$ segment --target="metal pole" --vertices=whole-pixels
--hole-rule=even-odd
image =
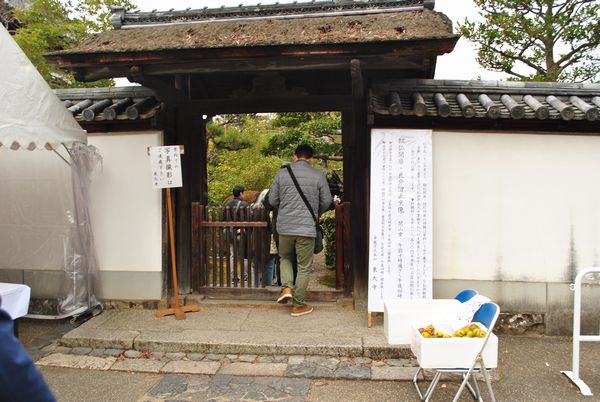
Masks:
[[[573,344],[572,367],[572,371],[560,371],[566,376],[578,387],[584,396],[591,396],[593,395],[590,388],[584,381],[579,378],[580,342],[584,341],[593,342],[600,342],[600,335],[593,336],[587,335],[581,336],[580,332],[581,328],[581,320],[580,316],[581,312],[581,284],[584,277],[589,274],[600,272],[600,268],[596,267],[582,269],[577,275],[574,284],[571,284],[571,289],[574,290],[574,305],[573,328]]]

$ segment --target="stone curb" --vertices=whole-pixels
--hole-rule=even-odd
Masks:
[[[416,370],[416,361],[412,359],[391,359],[375,360],[363,357],[357,357],[313,355],[269,355],[182,353],[173,354],[142,352],[134,350],[121,350],[117,356],[117,349],[85,349],[81,347],[71,349],[61,346],[35,362],[40,366],[50,366],[119,371],[179,374],[197,374],[212,375],[219,374],[237,376],[261,376],[317,379],[322,378],[336,379],[410,381]]]

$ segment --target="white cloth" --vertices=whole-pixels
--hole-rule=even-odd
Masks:
[[[490,299],[482,295],[477,294],[470,299],[465,302],[461,304],[461,308],[459,310],[459,314],[451,320],[450,324],[453,330],[455,331],[471,323],[474,315],[481,306],[486,303],[490,302]]]
[[[75,142],[87,143],[87,135],[53,92],[43,78],[31,63],[4,27],[0,25],[0,146],[15,148],[21,147],[30,149],[35,148],[41,149],[48,147],[56,149],[62,142],[69,147]]]
[[[20,284],[4,283],[0,283],[0,308],[7,312],[13,320],[26,315],[28,313],[28,309],[30,298],[30,293],[31,291],[29,286]]]

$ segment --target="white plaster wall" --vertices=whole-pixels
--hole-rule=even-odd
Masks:
[[[150,165],[146,147],[162,145],[161,132],[127,133],[90,134],[88,138],[89,144],[96,146],[103,158],[103,169],[93,177],[91,193],[91,214],[96,247],[101,271],[136,271],[154,272],[162,270],[161,215],[161,190],[157,190],[152,187]]]
[[[517,281],[570,281],[571,271],[598,264],[600,242],[600,136],[464,133],[435,131],[433,137],[433,182],[434,279],[510,280]]]

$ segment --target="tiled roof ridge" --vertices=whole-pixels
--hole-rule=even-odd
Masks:
[[[195,9],[159,11],[154,10],[149,12],[131,11],[120,8],[114,8],[111,20],[116,29],[127,28],[137,28],[145,26],[152,26],[195,23],[229,20],[284,18],[370,13],[378,13],[403,10],[408,11],[420,10],[424,8],[433,9],[435,0],[335,0],[317,1],[313,0],[308,2],[297,2],[282,4],[278,2],[273,4],[240,5],[236,7],[228,7]]]
[[[57,96],[78,122],[100,122],[134,120],[145,120],[153,118],[161,108],[160,103],[151,89],[139,86],[122,87],[82,88],[60,89],[53,90]]]
[[[370,99],[370,107],[375,114],[398,116],[473,118],[525,120],[585,120],[589,122],[597,122],[600,118],[600,84],[588,83],[560,83],[497,81],[419,80],[384,80],[374,83],[371,88]]]
[[[471,80],[429,79],[399,79],[397,80],[382,80],[373,84],[374,90],[381,89],[400,88],[404,91],[413,90],[413,91],[436,92],[440,90],[443,92],[462,92],[475,93],[479,92],[496,93],[503,93],[507,91],[516,93],[521,92],[526,92],[529,94],[549,94],[554,95],[571,94],[585,94],[589,93],[598,94],[600,91],[600,83],[583,83],[549,82],[521,81]]]
[[[60,100],[84,99],[124,98],[129,97],[135,98],[146,97],[151,97],[155,96],[154,91],[149,88],[135,85],[136,86],[110,87],[82,88],[77,88],[55,89],[54,92]]]

